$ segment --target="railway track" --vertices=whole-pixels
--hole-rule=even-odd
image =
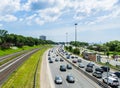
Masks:
[[[18,68],[24,61],[28,59],[28,57],[40,49],[35,49],[31,51],[21,55],[21,56],[16,57],[15,59],[1,66],[0,67],[0,87],[10,75],[10,74]]]

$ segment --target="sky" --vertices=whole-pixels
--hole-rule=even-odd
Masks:
[[[87,42],[91,43],[95,42],[98,43],[102,43],[115,40],[120,40],[120,0],[0,0],[0,29],[3,29],[8,31],[8,33],[12,33],[25,36],[29,36],[37,38],[41,35],[46,35],[48,40],[52,40],[56,42],[62,42],[60,41],[66,42],[67,39],[68,43],[70,41],[74,41],[75,39],[75,23],[77,23],[76,27],[77,31],[77,41]]]

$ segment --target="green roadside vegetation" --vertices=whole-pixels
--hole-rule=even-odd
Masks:
[[[45,47],[40,50],[32,55],[31,56],[31,57],[24,62],[17,70],[12,73],[12,74],[8,79],[2,86],[2,88],[33,88],[34,78],[35,73],[37,66],[38,63],[38,68],[36,74],[36,88],[40,88],[40,70],[42,58],[43,53],[49,48],[52,46],[48,46],[50,47]]]
[[[110,64],[108,64],[110,68],[114,69],[115,70],[120,71],[120,66],[114,66]],[[69,47],[65,47],[64,49],[69,52],[73,54],[75,54],[72,50],[72,47],[70,45]],[[107,63],[97,62],[96,63],[103,66],[107,65]],[[76,54],[77,55],[78,55],[83,58],[83,56],[79,54]],[[110,53],[112,53],[111,51]]]
[[[38,45],[36,46],[24,46],[21,48],[11,49],[13,48],[2,50],[0,48],[0,56],[4,56],[10,54],[21,51],[26,50],[35,49],[33,48],[38,48],[43,45]]]
[[[103,66],[105,66],[106,65],[115,70],[120,71],[120,66],[114,66],[108,63],[107,65],[107,63],[97,62],[96,63]]]

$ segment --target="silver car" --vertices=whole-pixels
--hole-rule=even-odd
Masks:
[[[55,79],[55,83],[58,84],[62,84],[62,80],[61,76],[56,76]]]
[[[77,65],[81,68],[84,68],[86,66],[82,63],[80,63]]]

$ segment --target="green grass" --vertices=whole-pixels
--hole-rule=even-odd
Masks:
[[[24,50],[27,50],[40,47],[41,45],[37,46],[32,46],[34,47],[26,46],[21,47],[23,48],[11,49],[12,48],[8,49],[2,50],[0,48],[0,56],[4,56],[10,54]]]
[[[40,88],[40,69],[42,58],[43,53],[49,48],[42,48],[44,49],[40,50],[32,55],[29,59],[24,62],[23,65],[22,65],[15,71],[14,72],[9,78],[2,86],[2,88],[33,88],[33,84],[35,69],[36,69],[38,61],[39,61],[39,65],[38,66],[39,66],[37,72],[37,74],[36,77],[37,75],[36,79],[37,77],[36,81],[37,79],[36,88]],[[40,58],[40,62],[39,60]]]

